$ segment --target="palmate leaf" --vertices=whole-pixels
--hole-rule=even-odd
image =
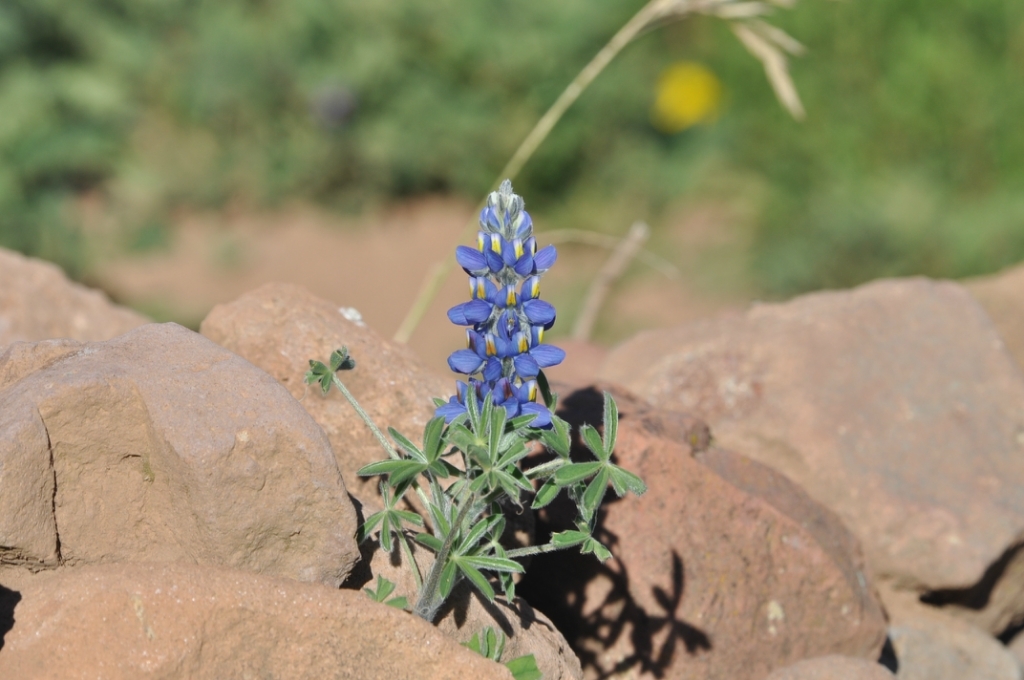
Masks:
[[[310,384],[319,383],[321,387],[322,393],[325,397],[329,393],[333,378],[333,373],[326,365],[319,361],[315,360],[309,360],[310,369],[305,376],[305,383]]]
[[[376,590],[369,587],[364,588],[364,592],[375,602],[382,603],[395,608],[404,609],[408,608],[408,602],[406,596],[397,596],[389,600],[388,597],[395,589],[395,584],[382,576],[378,575],[377,580],[377,586]]]
[[[626,491],[632,491],[635,495],[640,496],[644,494],[647,489],[646,485],[640,477],[618,466],[610,466],[609,469],[611,476],[612,483],[617,495],[621,497],[625,495]]]

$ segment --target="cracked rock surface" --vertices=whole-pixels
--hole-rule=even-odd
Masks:
[[[338,586],[359,558],[355,542],[356,516],[324,432],[271,376],[199,335],[174,324],[150,324],[107,342],[87,343],[63,340],[13,344],[0,354],[0,573],[13,569],[42,570],[101,563],[136,561],[223,565]]]

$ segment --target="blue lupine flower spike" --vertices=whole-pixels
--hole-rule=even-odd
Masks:
[[[482,379],[470,377],[468,383],[458,382],[458,393],[437,409],[436,414],[450,422],[466,413],[466,391],[472,388],[479,397],[477,404],[489,393],[495,405],[504,407],[509,416],[533,415],[532,427],[550,427],[552,417],[548,407],[538,401],[537,377],[541,369],[556,365],[564,359],[565,351],[543,342],[544,330],[552,328],[556,317],[555,307],[540,298],[540,278],[557,260],[557,250],[551,245],[538,250],[531,217],[524,209],[523,199],[514,193],[507,179],[498,190],[490,194],[480,215],[480,230],[475,247],[459,246],[456,250],[456,260],[470,277],[470,300],[448,310],[448,317],[455,324],[467,327],[467,348],[452,353],[447,362],[453,371],[470,376],[480,375]]]

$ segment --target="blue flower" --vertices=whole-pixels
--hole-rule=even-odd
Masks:
[[[490,393],[494,404],[505,408],[509,416],[533,415],[532,427],[548,427],[552,416],[546,405],[537,403],[537,377],[542,369],[559,364],[566,357],[563,350],[543,342],[543,332],[553,326],[556,316],[555,307],[540,298],[540,278],[557,260],[557,250],[551,245],[538,250],[531,217],[525,210],[522,198],[512,192],[511,183],[506,180],[499,189],[488,196],[487,205],[481,212],[476,247],[460,246],[456,249],[456,260],[470,277],[470,300],[450,308],[447,316],[455,324],[467,327],[467,347],[452,353],[448,360],[451,370],[468,376],[481,375],[482,380],[470,377],[468,383],[459,381],[456,395],[436,410],[448,423],[466,413],[466,390],[473,389],[481,402]]]

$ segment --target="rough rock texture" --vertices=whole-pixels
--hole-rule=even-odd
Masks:
[[[880,590],[890,619],[889,635],[898,664],[897,678],[908,680],[1022,680],[1021,668],[1010,650],[986,632],[953,615],[957,612],[924,605],[912,592],[896,591],[884,585]]]
[[[361,593],[237,571],[189,565],[146,565],[130,564],[62,570],[22,589],[14,614],[14,625],[6,631],[0,651],[0,677],[30,680],[46,678],[123,680],[150,679],[300,678],[370,680],[422,679],[426,680],[511,679],[508,670],[458,645],[429,625],[401,611],[373,602]]]
[[[785,473],[817,500],[835,510],[862,541],[874,579],[919,592],[934,591],[938,602],[957,604],[979,625],[995,633],[1024,615],[1024,579],[1000,585],[982,581],[1003,572],[998,564],[1024,536],[1024,379],[983,310],[961,286],[953,283],[913,279],[875,282],[850,291],[812,294],[781,304],[755,306],[743,316],[688,325],[673,330],[645,333],[613,350],[601,373],[636,390],[653,403],[705,418],[720,445],[737,450]]]
[[[442,608],[435,623],[444,634],[457,642],[465,642],[488,626],[503,632],[508,637],[502,660],[507,661],[522,655],[533,654],[545,680],[581,680],[583,675],[579,661],[563,636],[549,619],[519,597],[512,607],[500,598],[489,604],[468,582],[464,581],[457,585],[450,598]],[[395,595],[406,595],[411,606],[415,601],[416,587],[412,573],[396,548],[393,555],[386,554],[375,544],[368,542],[363,544],[363,560],[353,573],[346,587],[375,586],[377,575],[382,576],[396,584]],[[433,562],[433,555],[411,543],[417,561],[425,576]]]
[[[131,310],[114,304],[102,293],[70,282],[58,266],[0,248],[0,348],[17,341],[35,341],[54,338],[68,338],[85,341],[93,341],[109,339],[148,322],[145,317]]]
[[[771,673],[765,680],[891,680],[895,677],[889,670],[877,663],[863,659],[859,659],[835,655],[831,655],[802,661]]]
[[[876,660],[885,639],[885,618],[862,572],[862,559],[856,542],[835,516],[782,476],[764,466],[727,451],[711,448],[696,453],[687,442],[707,447],[707,428],[695,420],[650,408],[614,388],[622,415],[616,450],[617,463],[640,475],[650,487],[645,496],[606,502],[598,534],[616,557],[602,566],[594,557],[568,551],[535,557],[520,590],[525,598],[548,614],[573,645],[583,663],[586,677],[677,678],[761,678],[775,669],[815,655],[839,654]],[[561,395],[562,413],[571,423],[600,423],[600,388]],[[542,514],[547,530],[566,529],[573,510],[558,501]]]
[[[359,557],[355,542],[356,516],[323,431],[275,380],[245,361],[195,333],[174,324],[152,324],[105,342],[46,341],[34,344],[16,342],[0,355],[0,547],[0,566],[35,570],[109,562],[142,561],[218,564],[339,586]]]
[[[965,286],[990,316],[1006,345],[1007,349],[1015,359],[1019,366],[1024,367],[1024,266],[1017,266],[994,275],[972,279],[963,282]]]
[[[961,623],[961,626],[938,624],[930,621],[920,620],[893,626],[889,633],[899,664],[896,677],[902,680],[1022,680],[1021,667],[1007,648],[982,630],[953,619],[952,623]]]
[[[377,480],[359,478],[355,473],[361,467],[387,456],[343,396],[335,390],[326,398],[303,383],[310,358],[326,362],[333,350],[346,345],[357,363],[356,369],[341,374],[344,383],[378,425],[394,427],[415,442],[420,441],[424,427],[435,411],[431,397],[446,397],[454,392],[454,382],[428,372],[407,349],[383,339],[372,330],[345,317],[337,305],[314,296],[299,286],[284,284],[268,284],[229,303],[215,307],[201,324],[202,334],[253,363],[280,381],[326,431],[346,481],[354,494],[368,502],[376,495]]]

